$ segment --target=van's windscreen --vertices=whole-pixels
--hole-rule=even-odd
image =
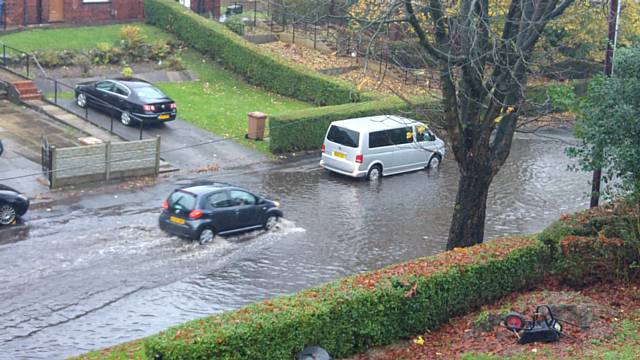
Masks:
[[[332,125],[327,135],[327,139],[331,141],[345,146],[357,148],[359,145],[359,133],[355,131],[337,126]]]

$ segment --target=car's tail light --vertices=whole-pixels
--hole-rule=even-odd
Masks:
[[[325,153],[325,144],[323,144],[321,148],[322,153]]]
[[[164,200],[162,204],[162,208],[164,209],[168,209],[169,208],[169,204],[167,200]]]
[[[177,107],[176,103],[171,103],[170,106],[171,109],[176,109]]]
[[[194,210],[189,213],[189,218],[193,219],[197,219],[203,216],[203,215],[202,211],[198,210]]]
[[[362,164],[363,162],[363,156],[361,153],[360,155],[356,155],[355,160],[356,163],[358,163]]]
[[[144,105],[143,106],[143,110],[146,111],[155,111],[155,107],[154,105],[146,104]]]

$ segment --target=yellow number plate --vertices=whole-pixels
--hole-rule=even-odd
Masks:
[[[334,157],[336,157],[344,159],[346,158],[346,154],[340,152],[334,151],[333,154]]]
[[[185,224],[185,220],[184,219],[173,216],[172,216],[168,219],[172,222],[179,224]]]
[[[170,117],[169,115],[165,114],[161,115],[159,115],[159,119],[162,120],[169,119]]]

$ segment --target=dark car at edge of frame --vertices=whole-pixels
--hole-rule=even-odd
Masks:
[[[28,210],[30,202],[28,198],[16,190],[10,187],[4,185],[0,185],[0,226],[12,225],[16,222],[18,218],[24,215]]]
[[[159,225],[162,230],[170,234],[198,241],[201,244],[211,242],[216,236],[253,230],[262,228],[268,231],[272,229],[283,215],[278,202],[254,194],[245,189],[226,184],[215,184],[201,185],[175,189],[162,204],[162,211],[159,217]]]
[[[144,80],[132,78],[118,78],[114,79],[105,79],[94,82],[78,84],[75,88],[75,94],[76,104],[83,109],[88,106],[102,110],[118,118],[123,125],[130,126],[140,122],[147,123],[160,123],[175,120],[177,115],[177,104],[159,89]]]

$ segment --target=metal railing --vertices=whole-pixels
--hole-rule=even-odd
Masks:
[[[15,73],[31,78],[31,74],[32,76],[30,65],[32,61],[33,55],[18,49],[5,44],[6,43],[1,43],[2,50],[1,57],[1,63],[3,67]]]

